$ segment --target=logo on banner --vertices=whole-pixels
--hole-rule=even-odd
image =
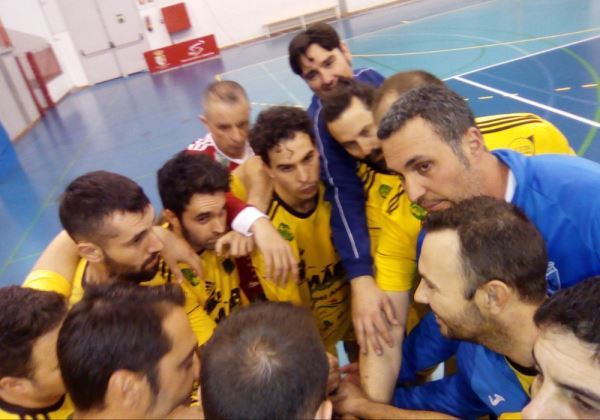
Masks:
[[[204,51],[204,47],[205,41],[203,40],[199,40],[199,41],[193,44],[188,47],[188,54],[192,56],[196,56],[202,54]]]

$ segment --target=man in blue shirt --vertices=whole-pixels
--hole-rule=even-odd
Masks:
[[[458,343],[457,356],[458,372],[452,376],[417,387],[396,389],[393,405],[406,409],[439,411],[466,419],[492,413],[497,416],[510,412],[519,412],[529,400],[529,388],[536,374],[532,352],[537,333],[533,318],[535,311],[546,298],[546,275],[547,257],[544,240],[535,227],[517,207],[502,200],[483,196],[464,200],[443,211],[430,213],[424,224],[427,231],[419,261],[420,284],[415,293],[415,300],[431,307],[435,326],[445,338],[464,340]],[[429,351],[432,338],[419,327],[406,338],[404,348],[416,354]],[[372,418],[367,412],[350,412],[361,417]],[[413,362],[407,354],[405,364]],[[344,405],[337,408],[345,414]],[[350,405],[358,408],[358,402]],[[390,417],[394,412],[390,406]]]
[[[326,23],[317,23],[295,36],[289,44],[289,60],[292,71],[303,79],[314,93],[308,112],[313,124],[321,159],[321,174],[326,186],[326,197],[332,204],[331,220],[334,243],[341,257],[348,276],[352,281],[353,320],[357,338],[363,352],[367,351],[367,335],[372,338],[371,345],[379,353],[381,349],[375,331],[379,331],[387,342],[391,344],[391,339],[385,326],[384,312],[389,322],[397,323],[389,299],[377,286],[373,277],[373,262],[370,250],[370,243],[365,214],[365,199],[362,184],[356,173],[357,163],[329,134],[322,113],[321,98],[327,95],[336,85],[339,77],[352,78],[377,87],[385,80],[382,75],[370,68],[352,69],[350,51],[334,29]]]
[[[507,150],[487,151],[480,132],[476,127],[473,116],[463,98],[445,87],[427,86],[409,92],[396,101],[381,122],[378,135],[383,142],[383,149],[387,165],[402,177],[404,188],[410,199],[432,212],[445,209],[467,198],[479,195],[487,195],[508,201],[520,207],[536,226],[547,244],[549,261],[546,273],[547,288],[549,293],[575,284],[583,279],[600,273],[600,194],[600,165],[582,158],[554,155],[526,157]],[[434,365],[443,360],[447,354],[443,337],[430,338],[427,342],[427,352],[418,356],[420,363],[415,364],[415,369]],[[404,353],[403,364],[418,354]],[[434,324],[430,331],[439,336],[439,331]],[[422,322],[431,324],[432,316]]]

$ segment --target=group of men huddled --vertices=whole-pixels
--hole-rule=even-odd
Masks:
[[[387,79],[372,69],[352,69],[350,51],[331,26],[319,22],[294,37],[289,46],[291,70],[304,79],[315,95],[307,111],[288,106],[274,106],[262,111],[250,129],[250,104],[242,86],[232,81],[215,82],[204,92],[202,121],[210,132],[167,161],[156,173],[163,210],[159,219],[141,187],[125,176],[103,171],[86,173],[71,182],[61,197],[59,215],[64,229],[45,250],[22,285],[0,288],[0,418],[331,418],[474,418],[488,415],[500,418],[600,418],[600,314],[600,222],[600,165],[575,156],[566,138],[549,122],[528,112],[474,118],[465,100],[424,70],[399,73]],[[337,343],[343,342],[352,364],[340,368],[335,356]],[[448,360],[446,376],[428,381],[430,370]]]

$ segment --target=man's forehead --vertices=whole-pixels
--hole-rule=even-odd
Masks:
[[[322,62],[332,55],[339,51],[339,48],[333,48],[332,50],[328,50],[315,43],[310,45],[300,57],[300,63],[303,69],[306,67],[308,69],[316,67]]]
[[[213,100],[206,104],[204,111],[205,116],[215,124],[230,122],[234,120],[248,120],[250,116],[250,103],[243,97],[239,102],[226,102],[218,100]]]
[[[185,210],[187,211],[191,211],[195,213],[210,212],[216,209],[220,210],[224,206],[225,202],[225,193],[221,191],[219,191],[212,193],[197,193],[193,195]]]
[[[116,237],[121,235],[139,231],[147,228],[153,225],[154,217],[154,208],[149,204],[142,212],[117,211],[113,212],[106,216],[99,228],[101,235],[107,237]]]

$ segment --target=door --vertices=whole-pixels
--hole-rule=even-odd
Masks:
[[[147,42],[144,37],[139,14],[133,0],[59,0],[59,5],[68,31],[78,51],[85,72],[90,83],[94,84],[140,71],[146,68],[143,56],[143,52],[149,49]]]

